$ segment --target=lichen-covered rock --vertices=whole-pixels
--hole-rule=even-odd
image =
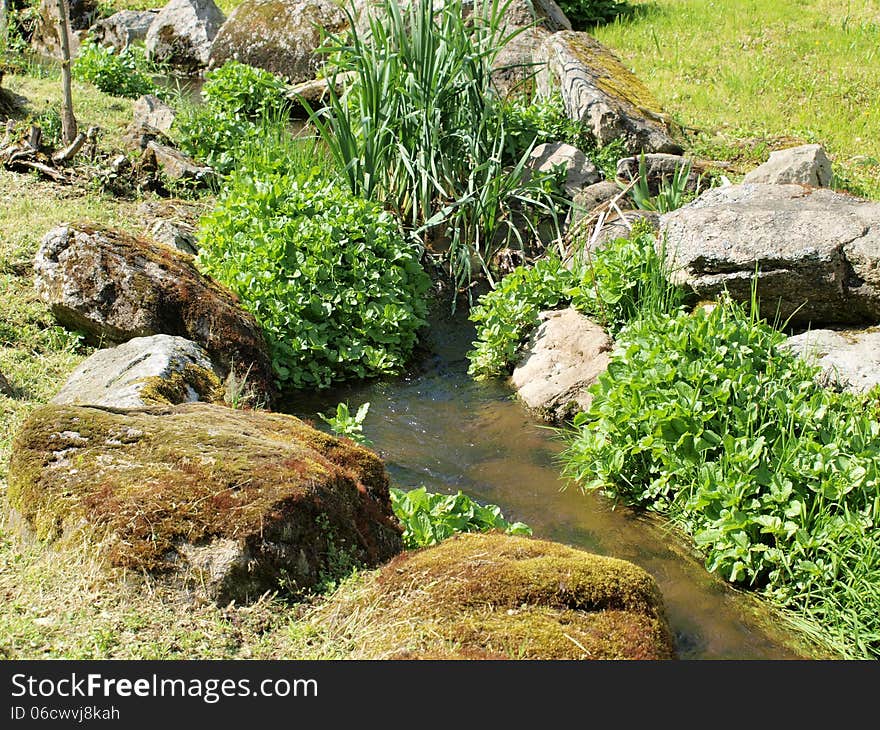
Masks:
[[[308,618],[312,627],[336,636],[342,630],[351,640],[355,659],[399,659],[658,660],[677,658],[661,595],[654,579],[646,571],[627,561],[597,555],[552,542],[528,538],[479,533],[457,535],[431,548],[403,553],[351,589],[339,591]]]
[[[524,404],[543,419],[552,422],[561,422],[588,408],[591,400],[588,389],[607,368],[613,343],[603,328],[570,307],[563,310],[553,310],[540,313],[541,324],[531,335],[511,376],[511,382]]]
[[[598,182],[601,178],[601,174],[591,160],[580,150],[571,145],[560,142],[538,144],[532,151],[528,164],[528,169],[540,172],[549,173],[560,165],[565,172],[564,190],[569,197],[573,197],[583,188]]]
[[[823,386],[856,392],[865,392],[880,385],[880,328],[875,327],[863,330],[843,330],[839,331],[824,329],[811,330],[788,338],[783,347],[790,349],[812,364],[821,368],[818,380]]]
[[[122,10],[96,22],[89,30],[91,37],[100,45],[113,47],[117,50],[123,50],[136,41],[144,41],[150,26],[158,14],[157,10]]]
[[[188,72],[198,71],[206,66],[209,60],[211,44],[226,18],[212,0],[171,0],[161,10],[148,29],[145,39],[145,46],[148,59],[154,62],[167,64]]]
[[[265,341],[256,320],[240,307],[234,294],[196,269],[192,257],[165,246],[115,230],[80,224],[58,226],[45,236],[35,258],[35,287],[40,298],[50,306],[55,317],[64,325],[83,332],[94,342],[103,344],[124,342],[133,338],[161,334],[181,336],[204,347],[214,362],[243,376],[247,373],[249,383],[271,400],[275,393],[274,376]]]
[[[247,0],[235,8],[219,30],[211,46],[209,67],[216,68],[231,59],[284,76],[291,84],[313,80],[324,61],[324,56],[315,53],[322,40],[322,29],[335,34],[348,26],[347,18],[339,3],[332,0]]]
[[[60,540],[59,546],[87,540],[107,564],[132,571],[171,575],[223,602],[254,600],[269,589],[300,594],[335,573],[344,562],[374,567],[402,550],[401,529],[391,510],[387,474],[380,459],[369,450],[315,430],[292,416],[191,402],[183,405],[124,411],[80,406],[45,406],[31,413],[16,436],[9,468],[9,503],[42,541]]]
[[[670,120],[645,86],[612,52],[586,33],[573,31],[560,31],[547,37],[537,51],[535,59],[540,65],[536,81],[539,94],[548,98],[557,90],[561,93],[566,113],[569,118],[584,124],[601,147],[616,139],[622,139],[629,154],[655,152],[682,153],[682,146],[671,137]]]
[[[880,321],[880,203],[824,189],[792,184],[754,184],[722,186],[707,191],[688,205],[661,216],[661,231],[665,234],[667,265],[674,282],[692,287],[701,298],[714,299],[726,288],[735,300],[749,302],[752,292],[752,281],[757,269],[757,292],[763,317],[799,325],[831,323],[873,324]]]
[[[38,10],[30,43],[33,51],[40,55],[57,58],[61,58],[61,37],[59,31],[57,7],[56,0],[41,0]],[[68,38],[71,57],[76,57],[81,41],[99,13],[98,0],[67,0],[68,4],[69,31]]]
[[[209,402],[222,399],[223,392],[222,382],[226,374],[215,369],[207,353],[198,345],[184,338],[166,335],[134,338],[116,347],[100,349],[84,361],[77,367],[51,402],[55,404],[90,405],[124,409],[200,401]]]
[[[779,184],[794,183],[820,187],[829,187],[832,179],[832,166],[822,146],[816,143],[771,152],[767,161],[747,174],[743,179],[743,183],[764,183]]]

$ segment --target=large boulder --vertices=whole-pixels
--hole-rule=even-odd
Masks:
[[[757,269],[757,291],[763,317],[799,325],[830,323],[875,323],[880,321],[880,203],[860,199],[849,195],[792,184],[742,184],[711,189],[686,206],[661,216],[661,230],[666,236],[667,264],[674,282],[690,286],[701,298],[713,298],[726,288],[734,299],[748,303]]]
[[[541,96],[550,97],[556,90],[561,93],[567,117],[585,125],[601,147],[616,139],[622,139],[626,150],[631,154],[655,152],[682,153],[682,146],[673,139],[670,120],[645,86],[612,52],[585,32],[559,31],[547,37],[536,52],[535,61],[540,64],[536,87]]]
[[[244,0],[231,14],[219,30],[211,46],[209,66],[214,69],[230,59],[281,75],[293,84],[313,80],[324,61],[324,57],[316,52],[322,40],[322,29],[334,33],[344,30],[349,24],[339,3],[332,0]]]
[[[545,420],[558,423],[589,407],[591,399],[589,389],[607,368],[613,343],[603,328],[570,307],[562,310],[552,310],[539,314],[542,322],[530,337],[511,376],[511,382],[525,406]]]
[[[264,338],[254,317],[240,307],[234,294],[196,269],[192,257],[166,246],[110,229],[81,225],[62,225],[52,230],[44,237],[35,259],[35,290],[62,324],[85,333],[91,341],[101,344],[124,342],[133,338],[159,334],[178,335],[203,346],[215,363],[242,376],[246,373],[250,384],[270,400],[275,392],[273,371]]]
[[[172,405],[187,402],[204,401],[208,402],[222,399],[222,381],[226,374],[214,367],[206,351],[198,345],[184,338],[167,335],[156,335],[148,337],[137,337],[115,347],[100,349],[85,360],[77,367],[50,403],[59,404],[104,406],[117,409],[140,408],[156,405]]]
[[[840,331],[825,329],[810,330],[788,338],[784,345],[812,364],[820,367],[819,382],[826,386],[856,392],[865,392],[880,385],[880,328],[875,327],[864,330],[844,330]]]
[[[61,38],[58,25],[59,19],[56,0],[41,0],[38,10],[30,43],[36,54],[61,59]],[[68,4],[69,31],[68,39],[71,57],[76,57],[81,41],[87,36],[87,31],[99,14],[99,0],[67,0]]]
[[[212,42],[225,20],[225,16],[212,0],[170,0],[153,21],[148,30],[145,39],[146,54],[149,60],[170,65],[184,71],[191,72],[200,70],[208,64]]]
[[[89,31],[90,36],[100,45],[113,47],[118,51],[125,49],[134,42],[144,41],[150,26],[158,15],[158,10],[121,10],[94,23]]]
[[[359,583],[341,590],[307,616],[310,627],[333,637],[344,633],[353,648],[352,659],[645,660],[669,660],[677,658],[661,595],[654,579],[644,570],[627,561],[601,556],[553,542],[493,533],[456,535],[431,548],[403,553],[380,569],[362,577]]]
[[[91,543],[101,560],[128,571],[169,574],[221,601],[252,601],[272,589],[300,595],[337,574],[341,565],[374,567],[402,551],[401,529],[391,509],[388,476],[378,456],[352,442],[324,434],[292,416],[191,402],[183,405],[123,411],[104,408],[49,405],[32,412],[16,436],[9,468],[9,502],[19,517],[41,541],[61,540],[58,545]]]
[[[829,187],[832,179],[832,166],[822,146],[816,143],[771,152],[767,161],[744,176],[743,183],[769,183],[778,184],[795,183],[819,187]]]

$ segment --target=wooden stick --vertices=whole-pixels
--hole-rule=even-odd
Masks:
[[[71,144],[61,150],[55,152],[52,156],[52,161],[58,164],[66,162],[73,158],[78,153],[85,143],[87,136],[84,132],[79,132]]]

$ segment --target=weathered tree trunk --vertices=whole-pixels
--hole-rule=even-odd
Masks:
[[[55,0],[59,17],[59,33],[62,57],[61,61],[62,79],[62,136],[64,144],[71,144],[77,135],[77,124],[73,110],[71,86],[71,60],[69,30],[69,18],[66,0]]]
[[[0,0],[0,47],[7,48],[8,42],[8,30],[10,19],[10,10],[11,0]],[[0,75],[0,81],[2,81],[2,75]]]

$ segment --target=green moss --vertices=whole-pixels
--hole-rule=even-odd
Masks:
[[[339,617],[361,616],[360,622],[346,622],[342,634],[360,653],[360,658],[670,659],[675,653],[659,590],[649,573],[626,561],[595,555],[552,542],[489,533],[459,535],[434,547],[402,554],[358,584],[344,588],[306,619],[315,630],[341,643]]]
[[[190,389],[194,390],[198,395],[200,401],[210,403],[223,401],[223,384],[217,376],[211,370],[189,363],[184,366],[183,372],[175,372],[167,377],[156,376],[145,378],[141,381],[144,385],[140,392],[140,398],[146,405],[170,405],[188,402]]]
[[[561,35],[574,55],[589,71],[597,87],[608,96],[634,108],[644,115],[657,121],[666,122],[667,118],[660,104],[644,84],[622,64],[618,57],[587,34],[575,32],[562,32]]]
[[[98,544],[112,565],[139,570],[163,570],[179,567],[181,544],[202,545],[217,538],[231,539],[250,555],[290,551],[294,559],[269,560],[268,576],[257,575],[247,581],[273,580],[304,554],[306,566],[298,575],[293,564],[290,580],[301,588],[316,581],[321,570],[326,572],[331,539],[353,553],[361,564],[372,565],[400,551],[400,528],[391,515],[387,475],[378,456],[353,444],[334,442],[326,454],[312,447],[326,442],[295,416],[236,410],[200,403],[187,404],[130,411],[91,407],[47,406],[33,411],[16,436],[9,472],[9,500],[43,540],[56,540],[72,534]],[[319,516],[329,515],[335,534],[320,529]]]

